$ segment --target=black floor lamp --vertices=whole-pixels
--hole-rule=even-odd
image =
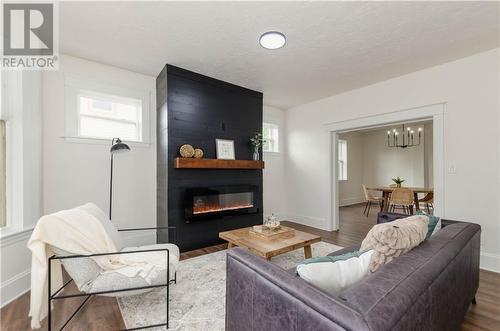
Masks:
[[[110,175],[110,192],[109,197],[110,195],[109,206],[109,217],[111,221],[112,209],[112,196],[113,184],[112,186],[113,180],[113,160],[114,154],[119,153],[126,152],[130,151],[130,147],[126,144],[122,142],[119,138],[113,138],[112,141],[112,145],[110,149],[111,159],[110,170],[111,168]]]

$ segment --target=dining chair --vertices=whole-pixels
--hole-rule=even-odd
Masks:
[[[398,187],[397,184],[391,184],[390,183],[389,188],[393,188],[393,189]],[[387,197],[388,195],[388,200],[390,200],[390,196],[392,192],[388,192]]]
[[[419,202],[419,204],[424,204],[426,208],[428,214],[431,214],[431,208],[433,211],[433,192],[428,192],[423,198],[418,200]]]
[[[397,209],[403,210],[404,213],[411,215],[412,213],[414,201],[414,196],[413,191],[407,188],[395,188],[392,192],[389,199],[389,211],[393,212]]]
[[[363,190],[365,197],[366,202],[363,214],[368,218],[372,202],[378,203],[378,204],[381,208],[384,198],[381,196],[372,195],[374,194],[368,189],[367,189],[366,185],[362,184]]]

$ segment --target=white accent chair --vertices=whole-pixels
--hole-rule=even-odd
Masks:
[[[48,300],[50,308],[50,301],[76,297],[87,297],[66,322],[58,329],[62,330],[84,305],[92,295],[100,295],[117,297],[135,295],[147,292],[160,287],[166,287],[167,291],[166,296],[166,322],[155,326],[166,326],[168,330],[169,298],[169,285],[176,282],[176,268],[180,257],[179,248],[174,244],[167,243],[134,247],[125,247],[119,233],[125,231],[158,230],[171,230],[176,228],[171,227],[143,228],[118,230],[95,204],[90,203],[78,208],[83,209],[95,217],[101,222],[109,236],[113,241],[118,251],[113,253],[104,252],[90,255],[75,255],[53,246],[51,248],[55,255],[49,258],[49,279]],[[120,254],[129,254],[155,252],[165,252],[165,261],[167,269],[159,273],[148,283],[141,276],[128,277],[120,273],[107,271],[105,273],[91,257]],[[71,278],[59,289],[52,291],[51,287],[51,263],[55,260],[59,260]],[[71,295],[60,295],[61,291],[72,281],[82,293]],[[48,311],[48,330],[52,330],[51,309]],[[154,327],[152,326],[141,326],[141,328]]]

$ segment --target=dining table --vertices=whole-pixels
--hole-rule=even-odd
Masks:
[[[372,191],[377,191],[382,192],[383,201],[382,202],[381,211],[387,212],[389,205],[389,194],[397,187],[385,186],[371,186],[366,189]],[[433,188],[423,187],[406,187],[402,187],[408,189],[413,192],[415,208],[417,211],[420,210],[418,194],[421,193],[433,193]],[[411,211],[413,214],[412,207],[410,207]]]

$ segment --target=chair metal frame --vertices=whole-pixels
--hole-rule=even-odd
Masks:
[[[48,260],[48,293],[47,297],[48,307],[48,330],[52,331],[52,318],[51,305],[53,300],[57,300],[78,297],[86,297],[85,299],[64,323],[62,327],[58,329],[62,331],[73,318],[83,307],[92,296],[113,293],[166,287],[166,322],[158,324],[144,326],[131,328],[124,330],[137,330],[165,326],[167,330],[169,327],[169,287],[171,283],[176,284],[176,271],[174,275],[174,279],[170,280],[170,270],[169,261],[170,263],[169,249],[165,248],[160,249],[155,249],[128,251],[122,252],[100,253],[84,255],[76,255],[60,256],[52,255]],[[160,284],[114,290],[86,293],[82,293],[67,295],[58,295],[63,289],[73,281],[72,277],[64,285],[52,294],[51,282],[52,278],[51,273],[51,265],[53,260],[59,260],[79,258],[87,258],[99,256],[103,256],[129,254],[152,252],[166,252],[167,252],[166,256],[167,276],[167,282]],[[176,227],[167,227],[140,228],[122,229],[118,232],[170,229],[176,230]],[[176,231],[174,231],[174,238],[176,238]]]

